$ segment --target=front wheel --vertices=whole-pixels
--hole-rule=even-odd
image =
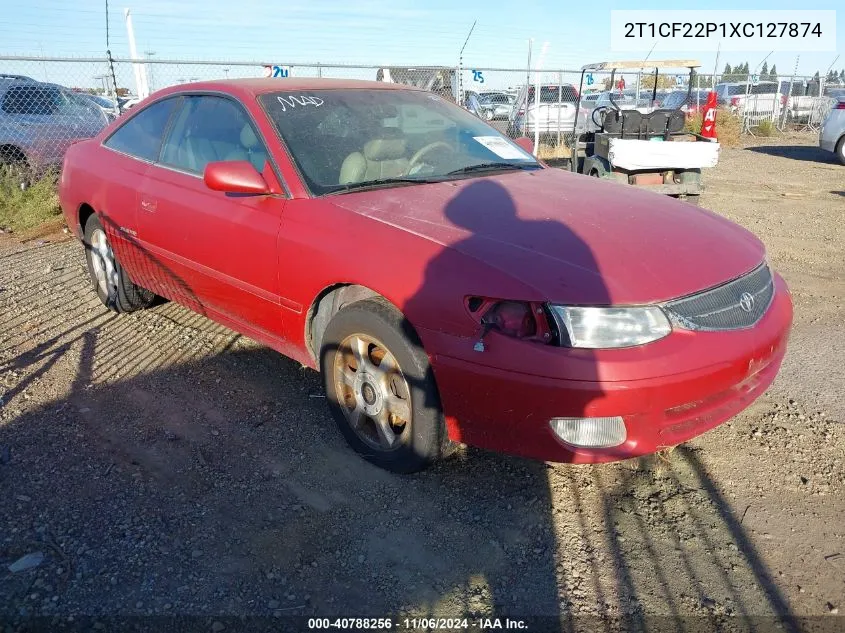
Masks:
[[[102,303],[109,309],[119,313],[130,312],[149,307],[154,303],[156,295],[132,282],[127,273],[116,259],[102,224],[96,215],[91,215],[86,222],[84,229],[84,242],[88,272],[93,286]]]
[[[372,463],[393,472],[408,473],[423,469],[442,455],[448,443],[438,394],[428,359],[413,328],[395,308],[383,300],[374,299],[356,302],[344,308],[332,318],[322,339],[320,367],[330,409],[339,429],[351,447]]]
[[[845,137],[839,140],[836,150],[836,154],[840,162],[845,166]]]

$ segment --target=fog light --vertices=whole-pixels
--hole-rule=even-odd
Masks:
[[[576,447],[603,448],[618,446],[626,440],[626,429],[623,419],[617,415],[613,417],[579,418],[554,418],[550,421],[550,425],[555,434],[563,441]]]

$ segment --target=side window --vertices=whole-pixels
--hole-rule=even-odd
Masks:
[[[213,96],[191,96],[185,98],[183,105],[177,114],[163,148],[161,163],[189,172],[201,174],[209,162],[241,160],[249,161],[259,172],[263,170],[268,156],[264,145],[242,107],[230,99]]]
[[[107,147],[149,161],[157,160],[163,136],[172,113],[178,102],[178,98],[171,98],[150,105],[131,118],[114,132],[103,144]]]

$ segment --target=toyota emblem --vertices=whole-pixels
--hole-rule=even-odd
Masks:
[[[755,301],[753,296],[749,292],[745,292],[740,296],[739,305],[744,311],[749,313],[753,310]]]

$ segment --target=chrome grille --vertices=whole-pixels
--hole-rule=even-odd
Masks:
[[[774,289],[772,276],[768,266],[764,263],[748,274],[715,288],[664,304],[664,308],[675,326],[685,329],[718,331],[748,328],[757,323],[766,312],[773,298]]]

